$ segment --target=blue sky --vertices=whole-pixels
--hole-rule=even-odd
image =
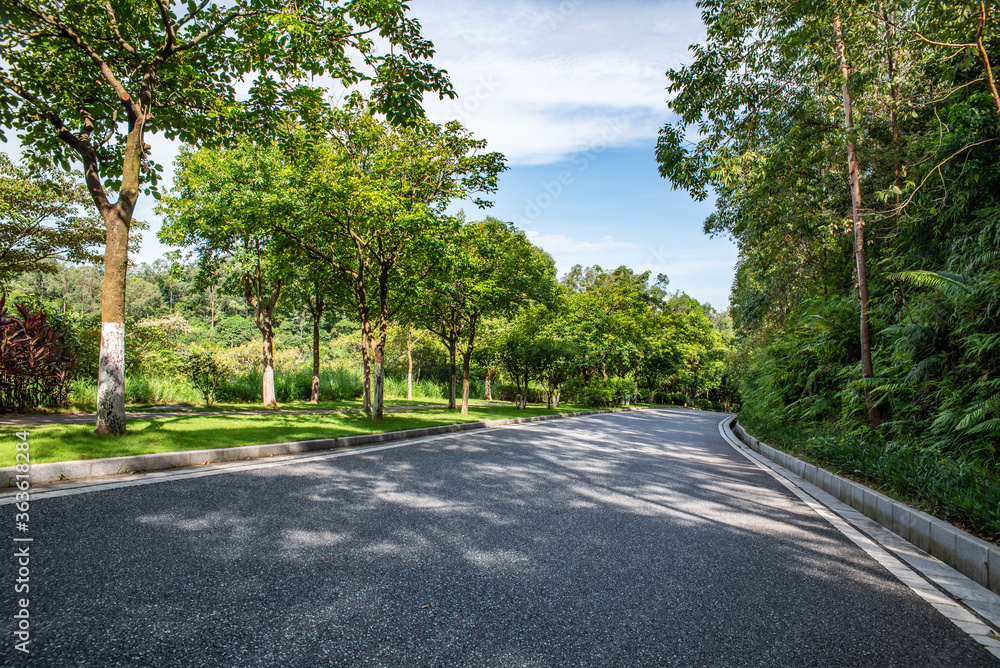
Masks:
[[[613,268],[623,263],[639,271],[668,274],[672,286],[720,309],[727,307],[736,256],[735,246],[729,239],[707,237],[702,231],[703,221],[712,209],[712,202],[695,202],[658,176],[654,154],[657,130],[669,120],[665,71],[686,61],[689,45],[705,39],[699,11],[693,1],[589,0],[517,0],[501,3],[490,0],[413,0],[412,9],[437,48],[436,64],[448,70],[460,99],[453,101],[426,100],[429,117],[437,121],[457,119],[508,157],[510,169],[503,176],[491,215],[514,222],[554,257],[561,274],[575,263]]]
[[[711,202],[695,203],[658,176],[653,155],[657,131],[669,119],[664,71],[687,61],[689,45],[705,38],[699,12],[693,0],[658,1],[628,0],[412,0],[411,9],[436,47],[435,64],[449,72],[458,100],[425,99],[428,116],[436,122],[457,119],[507,157],[509,169],[502,177],[494,208],[484,213],[465,207],[472,220],[488,214],[514,222],[554,257],[561,274],[577,263],[613,268],[621,264],[670,276],[671,286],[721,310],[727,306],[737,252],[731,240],[704,236],[701,223],[712,208]],[[151,223],[136,261],[152,262],[168,250],[154,239],[159,225],[151,198],[140,198],[135,217]],[[149,137],[154,161],[170,166],[178,146],[159,137]],[[16,156],[16,144],[5,148]]]

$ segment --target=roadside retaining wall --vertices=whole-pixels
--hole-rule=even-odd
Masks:
[[[860,484],[803,461],[787,453],[766,445],[747,433],[734,419],[732,432],[743,442],[757,452],[851,506],[926,552],[934,556],[981,585],[1000,595],[1000,547],[980,539],[945,522]]]

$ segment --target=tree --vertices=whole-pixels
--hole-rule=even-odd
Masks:
[[[69,175],[53,173],[34,179],[25,169],[15,166],[6,154],[0,153],[0,290],[4,288],[14,275],[28,271],[55,272],[57,267],[51,260],[85,263],[93,263],[100,259],[95,250],[102,241],[100,221],[91,216],[84,215],[83,207],[88,204],[86,191]]]
[[[441,274],[433,279],[425,301],[421,322],[424,327],[437,335],[449,350],[450,376],[449,408],[456,408],[456,351],[460,351],[462,359],[462,414],[468,413],[471,360],[474,352],[478,327],[485,317],[509,317],[526,302],[551,302],[555,286],[555,266],[551,257],[535,246],[509,223],[488,216],[483,222],[463,224],[450,240],[451,252]]]
[[[605,380],[614,375],[628,375],[633,373],[637,364],[651,306],[655,299],[648,285],[650,273],[637,274],[624,265],[609,273],[598,266],[586,268],[574,267],[562,282],[569,291],[566,297],[567,318],[571,324],[570,330],[581,356],[578,361],[585,385],[595,373]]]
[[[17,129],[29,160],[38,167],[68,166],[72,160],[82,161],[87,188],[106,228],[100,364],[96,434],[124,434],[124,313],[128,242],[133,212],[140,193],[155,189],[160,167],[149,159],[146,132],[192,143],[217,140],[238,131],[267,135],[277,121],[276,109],[287,100],[321,95],[295,83],[311,77],[331,74],[347,85],[371,80],[373,105],[395,122],[419,117],[422,95],[431,91],[453,96],[445,74],[425,62],[434,54],[431,43],[419,35],[419,23],[408,17],[404,0],[358,0],[344,3],[307,0],[291,4],[275,0],[237,0],[219,5],[208,0],[183,6],[164,1],[110,0],[104,3],[66,3],[59,0],[11,0],[3,5],[0,35],[0,119],[3,127]],[[251,81],[247,100],[238,100],[237,87]]]
[[[475,139],[455,121],[442,126],[421,120],[410,127],[396,128],[375,118],[363,101],[357,100],[343,110],[331,110],[326,140],[315,142],[307,135],[302,146],[292,145],[294,169],[304,175],[294,194],[300,205],[296,216],[275,220],[276,230],[311,261],[322,262],[349,289],[362,332],[362,351],[366,380],[371,376],[371,412],[374,419],[382,419],[386,336],[390,324],[423,298],[426,279],[439,263],[448,238],[455,232],[457,222],[444,212],[450,201],[496,190],[497,175],[504,169],[503,157],[496,153],[479,154],[486,141]],[[490,206],[489,202],[476,198],[477,205]]]
[[[272,220],[286,214],[292,205],[287,197],[289,172],[276,149],[244,143],[236,147],[224,150],[204,149],[197,151],[186,150],[178,157],[173,192],[161,202],[160,210],[166,217],[159,237],[164,243],[197,247],[200,268],[213,268],[227,261],[232,261],[229,290],[241,294],[253,310],[253,319],[262,336],[263,385],[262,392],[264,406],[276,406],[274,379],[274,313],[284,285],[292,275],[291,263],[281,253],[273,238]]]

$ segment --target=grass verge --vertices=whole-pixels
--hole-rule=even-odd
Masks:
[[[866,485],[911,506],[954,524],[987,541],[1000,544],[1000,475],[975,462],[960,461],[940,453],[910,444],[872,440],[850,435],[807,433],[800,427],[793,429],[741,414],[740,421],[747,431],[767,444],[793,454],[801,459]]]
[[[556,410],[529,407],[521,411],[507,406],[472,408],[467,416],[455,411],[435,409],[389,413],[379,423],[360,413],[301,414],[293,415],[262,412],[256,415],[222,416],[186,415],[161,418],[138,418],[128,421],[128,434],[118,437],[100,437],[93,435],[93,424],[27,426],[32,463],[41,463],[190,450],[264,444],[387,432],[469,422],[546,415],[587,410],[584,406],[564,406]],[[15,433],[24,427],[2,427],[0,431],[0,468],[15,464]]]

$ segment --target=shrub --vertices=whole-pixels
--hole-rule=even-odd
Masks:
[[[697,397],[693,403],[694,407],[703,410],[713,410],[713,406],[712,402],[708,399],[703,397]]]
[[[682,393],[672,393],[668,392],[658,391],[654,393],[653,402],[657,404],[664,405],[686,406],[689,402],[688,397]]]
[[[19,411],[30,410],[40,406],[55,407],[64,403],[70,390],[70,375],[74,367],[74,359],[69,347],[63,343],[63,333],[55,330],[48,322],[46,314],[39,310],[32,310],[22,304],[16,304],[20,319],[11,315],[5,310],[6,298],[0,296],[0,411]]]
[[[520,393],[516,385],[510,384],[502,384],[493,386],[493,396],[496,400],[513,402],[517,401]],[[546,403],[548,399],[548,393],[546,389],[538,386],[529,386],[527,400],[528,403]]]
[[[211,406],[215,399],[217,390],[223,379],[223,373],[221,368],[211,351],[195,350],[189,353],[182,363],[182,369],[192,383],[203,396],[206,406]]]
[[[631,400],[636,399],[637,389],[634,380],[620,377],[613,377],[606,380],[602,378],[593,378],[582,394],[582,401],[586,406],[595,407],[604,407],[620,405],[625,403],[627,397]]]

